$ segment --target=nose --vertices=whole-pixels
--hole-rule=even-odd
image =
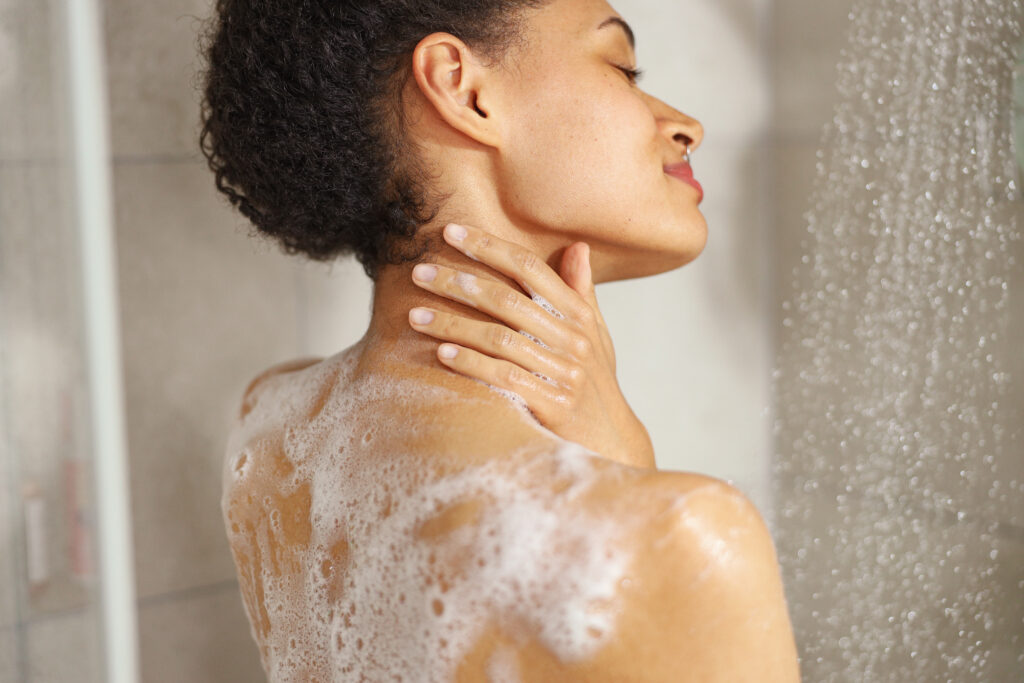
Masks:
[[[691,153],[699,147],[704,137],[704,129],[699,121],[680,112],[657,98],[652,98],[652,105],[660,132],[678,148],[680,155],[685,155],[688,145]]]

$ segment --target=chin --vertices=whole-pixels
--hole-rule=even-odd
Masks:
[[[634,279],[658,275],[675,270],[687,265],[696,259],[702,251],[702,247],[698,247],[691,250],[677,253],[642,251],[636,251],[594,270],[594,284]]]
[[[684,234],[686,239],[675,239],[671,243],[636,245],[620,245],[610,254],[601,254],[603,263],[594,262],[594,283],[599,283],[626,280],[654,276],[678,269],[694,261],[704,250],[707,240],[707,226],[702,216],[698,221],[691,222],[682,228],[676,228],[676,235]]]
[[[666,261],[670,264],[663,272],[684,266],[695,260],[705,249],[708,237],[708,230],[706,221],[702,214],[697,213],[697,218],[689,222],[682,230],[685,239],[675,245],[675,249],[667,249],[662,252],[666,257]]]

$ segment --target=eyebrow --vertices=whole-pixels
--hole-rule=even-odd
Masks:
[[[611,25],[617,25],[621,27],[625,33],[633,50],[635,51],[636,47],[634,32],[626,21],[616,16],[612,16],[607,19],[598,26],[597,31]]]

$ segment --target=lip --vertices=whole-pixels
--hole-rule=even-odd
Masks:
[[[698,203],[702,202],[704,195],[703,188],[695,178],[690,164],[684,162],[682,163],[674,164],[664,167],[665,173],[684,182],[697,190],[699,194]]]

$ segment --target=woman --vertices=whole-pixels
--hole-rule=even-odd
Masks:
[[[326,359],[306,359],[275,366],[254,379],[246,391],[225,461],[223,510],[247,613],[270,680],[361,681],[793,681],[800,677],[773,542],[758,512],[737,490],[710,476],[656,471],[650,439],[618,390],[612,346],[594,295],[594,283],[648,276],[683,266],[701,253],[706,237],[699,186],[688,181],[684,161],[704,136],[700,124],[638,88],[632,31],[604,0],[507,0],[260,3],[256,0],[219,0],[208,49],[203,145],[219,187],[262,232],[275,236],[288,251],[323,260],[354,252],[375,283],[372,322],[360,342]],[[455,342],[458,354],[446,359],[441,341]]]

